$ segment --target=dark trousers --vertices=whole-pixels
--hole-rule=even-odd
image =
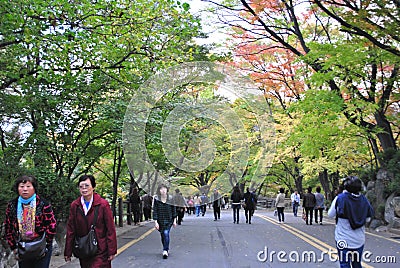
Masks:
[[[313,209],[314,211],[313,207],[305,207],[306,217],[306,224],[308,224],[312,225],[313,215]]]
[[[323,215],[323,208],[319,208],[315,209],[315,222],[318,223],[318,212],[319,214],[319,222],[322,223]]]
[[[206,204],[202,205],[200,207],[202,215],[203,217],[205,215],[206,211],[206,206],[207,208]]]
[[[219,206],[215,207],[213,207],[214,213],[214,218],[215,220],[220,219],[220,212],[221,210]]]
[[[132,213],[133,213],[134,222],[135,224],[139,223],[140,219],[140,213],[139,209],[133,209]]]
[[[143,211],[144,217],[146,221],[150,219],[151,217],[151,208],[143,208]]]
[[[284,207],[277,207],[277,211],[278,217],[279,222],[282,222],[280,221],[284,222]]]
[[[239,214],[240,206],[242,205],[238,204],[232,204],[233,214],[234,223],[239,223]]]
[[[180,225],[181,225],[182,220],[184,216],[185,212],[184,208],[180,207],[178,207],[177,210],[177,224]]]
[[[245,211],[246,223],[251,223],[251,217],[252,217],[254,213],[254,209],[246,209],[245,207]]]

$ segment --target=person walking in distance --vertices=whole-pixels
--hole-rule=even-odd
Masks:
[[[314,211],[315,213],[315,223],[318,224],[318,213],[319,215],[319,224],[322,225],[323,213],[324,207],[325,209],[324,202],[324,196],[325,195],[321,194],[321,187],[318,186],[316,189],[316,193],[314,194],[316,199],[316,203]]]
[[[145,194],[142,199],[143,201],[143,212],[145,221],[149,221],[151,219],[151,215],[152,205],[153,199],[151,195],[147,194]]]
[[[200,213],[201,201],[201,197],[200,199],[198,192],[194,197],[193,199],[195,210],[196,217],[199,217]]]
[[[306,222],[307,226],[308,224],[312,225],[313,215],[313,211],[316,203],[316,199],[314,194],[312,192],[312,187],[308,187],[307,192],[304,196],[303,199],[303,208],[305,209],[306,217]]]
[[[294,216],[297,217],[298,209],[300,202],[300,195],[299,195],[297,190],[293,192],[291,196],[291,200],[293,211]]]
[[[254,212],[255,206],[255,195],[251,192],[250,191],[248,187],[243,197],[244,202],[244,206],[246,222],[247,223],[251,224],[251,218]]]
[[[278,217],[279,223],[284,223],[285,218],[284,215],[285,201],[285,197],[284,188],[280,188],[276,198],[276,206]]]
[[[169,255],[170,231],[172,226],[176,227],[176,216],[177,218],[176,208],[173,202],[172,198],[169,197],[168,192],[168,187],[162,184],[158,187],[157,192],[157,196],[154,196],[153,201],[154,199],[153,206],[153,218],[155,221],[155,228],[160,232],[163,249],[162,255],[164,259],[167,259]]]
[[[131,210],[133,215],[134,223],[134,225],[138,225],[140,221],[140,204],[141,202],[138,189],[135,186],[132,190],[132,192],[129,197],[131,206]]]
[[[186,201],[182,195],[182,194],[179,189],[175,189],[174,203],[176,207],[177,213],[177,224],[180,225],[184,217],[185,211],[185,210],[187,207]]]
[[[208,200],[208,199],[207,195],[203,192],[201,196],[200,195],[201,201],[201,207],[200,205],[202,216],[205,216]]]
[[[233,187],[233,190],[231,195],[233,214],[233,218],[234,222],[233,223],[239,224],[239,212],[241,204],[242,197],[241,194],[239,187],[237,185]]]
[[[338,258],[340,263],[340,267],[357,268],[362,267],[361,262],[365,241],[365,224],[373,217],[374,213],[373,208],[365,196],[360,193],[362,189],[362,184],[361,180],[354,176],[349,176],[343,183],[345,191],[337,196],[333,201],[328,211],[328,216],[333,218],[336,217],[335,239],[338,251]]]
[[[214,215],[214,221],[218,221],[216,220],[220,219],[221,205],[222,196],[219,194],[218,189],[215,189],[213,195],[213,203],[212,203]]]
[[[187,203],[188,205],[187,211],[188,215],[191,215],[192,212],[194,216],[195,213],[195,211],[194,202],[192,196],[189,196],[188,199]]]

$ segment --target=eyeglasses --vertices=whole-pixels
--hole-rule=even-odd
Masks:
[[[92,186],[88,184],[81,184],[83,185],[79,185],[79,189],[84,189],[89,188]]]

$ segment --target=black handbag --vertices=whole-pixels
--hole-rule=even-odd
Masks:
[[[98,215],[98,207],[100,206],[96,206],[95,209],[94,221],[90,228],[88,234],[82,237],[75,237],[73,251],[74,256],[80,259],[87,259],[92,257],[96,255],[98,250],[98,243],[95,231],[95,228]],[[83,215],[87,222],[87,219],[82,210],[80,210]]]
[[[44,232],[42,237],[32,241],[25,241],[19,240],[17,244],[17,251],[18,257],[22,260],[34,260],[42,258],[45,254],[46,252],[46,233]]]

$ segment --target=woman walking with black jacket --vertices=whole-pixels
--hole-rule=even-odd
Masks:
[[[153,218],[155,221],[155,228],[160,232],[163,249],[163,258],[167,260],[169,252],[170,236],[170,231],[172,226],[176,227],[176,220],[177,214],[175,205],[173,204],[173,200],[169,197],[168,193],[169,189],[166,185],[160,185],[157,190],[157,196],[154,196],[153,201],[154,199],[153,208]]]
[[[234,186],[233,189],[233,191],[231,195],[232,204],[233,214],[234,223],[240,224],[239,223],[239,212],[241,204],[242,196],[240,190],[238,186]]]

